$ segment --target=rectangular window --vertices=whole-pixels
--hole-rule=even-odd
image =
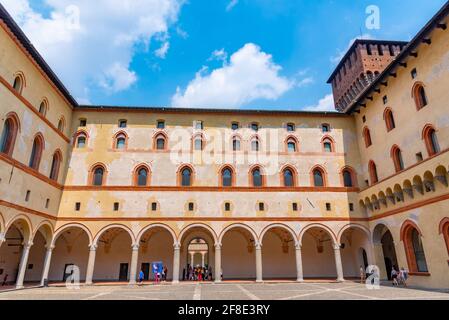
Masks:
[[[195,124],[195,129],[199,130],[203,130],[204,126],[203,127],[203,122],[201,121],[196,121]]]
[[[228,202],[226,203],[225,204],[225,211],[228,212],[231,210],[231,206],[229,202]]]
[[[383,103],[386,104],[388,103],[388,98],[389,97],[385,96],[383,98]]]
[[[382,45],[378,45],[378,52],[381,57],[382,55],[383,57],[384,53]]]
[[[80,211],[81,207],[81,203],[80,202],[76,202],[75,205],[75,211]]]
[[[188,205],[188,210],[190,211],[194,211],[194,203],[190,202]]]
[[[153,211],[157,211],[157,203],[155,202],[154,201],[151,205],[151,210]]]
[[[395,54],[394,55],[394,50],[393,46],[389,45],[388,48],[389,48],[390,56],[394,56]]]
[[[259,132],[259,125],[257,123],[253,123],[252,122],[251,127],[252,130],[257,132],[258,130]]]
[[[354,210],[354,205],[355,204],[351,203],[350,202],[349,207],[350,212],[353,212]]]
[[[117,202],[115,202],[113,207],[114,211],[119,211],[119,203]]]
[[[322,127],[322,132],[325,133],[330,132],[330,126],[327,124],[323,124]]]
[[[417,162],[422,162],[424,160],[423,155],[421,152],[417,153],[416,156]]]
[[[165,129],[165,121],[161,121],[163,120],[157,122],[157,129]]]
[[[30,193],[31,193],[29,189],[26,193],[25,201],[28,202],[30,198]]]
[[[127,120],[120,120],[119,123],[119,128],[126,128],[127,126]]]
[[[298,204],[297,203],[293,203],[292,206],[292,210],[296,212],[298,211]]]
[[[367,47],[367,55],[372,55],[371,45],[369,44],[365,47]]]
[[[411,72],[412,79],[416,79],[418,75],[417,73],[417,69],[415,67]]]
[[[87,123],[87,120],[85,119],[80,119],[80,125],[78,126],[82,127],[86,127]]]
[[[237,122],[233,122],[231,126],[232,130],[236,131],[237,130],[239,129],[239,123]]]
[[[264,203],[259,203],[259,211],[264,211],[265,210],[265,206]]]
[[[294,132],[295,130],[295,125],[293,124],[287,124],[287,131],[290,132]]]
[[[327,211],[331,211],[331,204],[330,203],[326,203],[326,209]]]
[[[48,209],[50,204],[50,199],[46,199],[45,208]]]

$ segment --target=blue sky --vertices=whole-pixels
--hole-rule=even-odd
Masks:
[[[326,81],[336,65],[337,58],[347,49],[353,39],[360,36],[393,40],[410,40],[439,9],[445,0],[397,0],[383,1],[317,0],[313,1],[297,0],[135,0],[137,8],[131,8],[133,1],[123,8],[117,8],[128,1],[102,0],[93,2],[84,0],[1,0],[79,102],[110,105],[155,106],[215,107],[300,110],[306,108],[315,110],[321,99],[321,109],[329,109],[331,88]],[[373,4],[380,8],[380,30],[368,30],[365,25],[367,7]],[[78,7],[79,28],[66,28],[57,15],[71,15],[71,3]]]

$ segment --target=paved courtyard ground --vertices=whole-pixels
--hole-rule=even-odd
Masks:
[[[449,300],[449,289],[444,291],[432,291],[417,289],[392,287],[387,285],[378,290],[368,290],[365,286],[354,282],[336,283],[265,283],[261,284],[237,282],[220,284],[204,283],[185,283],[177,285],[146,285],[138,287],[130,287],[126,285],[99,285],[77,289],[68,289],[64,287],[35,288],[16,291],[0,292],[0,300],[349,300],[412,300],[416,299]]]

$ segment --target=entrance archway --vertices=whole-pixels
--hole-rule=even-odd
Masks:
[[[173,276],[174,244],[175,240],[174,235],[171,230],[164,226],[150,226],[145,228],[138,238],[139,248],[138,271],[142,270],[144,273],[144,280],[146,281],[154,279],[154,276],[151,271],[151,263],[158,262],[162,262],[163,266],[166,266],[168,270],[167,280],[172,280]]]
[[[391,272],[392,268],[398,266],[397,258],[393,236],[388,227],[383,224],[379,224],[374,228],[373,237],[374,248],[376,257],[377,265],[379,266],[382,278],[387,278],[385,279],[391,280]]]
[[[370,242],[369,231],[360,226],[348,226],[341,234],[339,238],[339,242],[341,246],[341,252],[344,275],[345,278],[360,278],[360,267],[366,270],[370,263],[369,259]]]
[[[120,281],[124,282],[129,281],[131,260],[132,247],[134,240],[131,231],[120,226],[115,226],[107,229],[98,236],[95,243],[97,246],[95,261],[95,266],[92,280],[95,282]]]
[[[296,256],[296,237],[293,232],[285,227],[276,226],[269,229],[262,233],[261,237],[262,247],[263,273],[263,280],[284,279],[297,279]]]
[[[25,282],[38,283],[42,282],[42,278],[47,250],[48,247],[51,246],[52,238],[53,234],[51,225],[49,223],[45,223],[40,226],[36,232],[33,237],[33,246],[31,247],[26,270],[25,275]]]
[[[306,229],[306,231],[302,233],[300,240],[302,245],[302,251],[303,273],[305,279],[331,279],[333,280],[338,277],[334,249],[335,244],[337,243],[335,238],[330,231],[320,226],[313,226]]]
[[[56,232],[53,242],[54,247],[48,277],[49,281],[54,282],[63,282],[73,273],[69,271],[73,265],[78,268],[80,272],[80,281],[86,279],[86,274],[89,251],[89,247],[92,242],[92,238],[88,230],[83,226],[73,225],[69,225],[57,231]]]
[[[222,264],[223,280],[256,280],[256,255],[255,250],[256,236],[250,229],[239,225],[234,225],[225,230],[221,236],[222,252]]]

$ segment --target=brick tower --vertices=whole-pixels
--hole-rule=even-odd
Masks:
[[[335,106],[338,111],[344,111],[350,104],[395,58],[407,44],[407,42],[397,41],[365,40],[358,39],[353,44],[338,65],[327,82],[332,85]]]

